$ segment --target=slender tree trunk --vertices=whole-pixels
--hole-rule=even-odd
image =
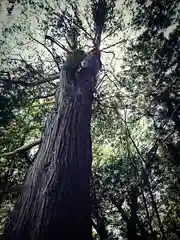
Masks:
[[[90,125],[92,110],[93,91],[95,86],[95,77],[98,70],[98,65],[89,68],[88,63],[81,70],[76,77],[69,71],[64,69],[61,73],[60,85],[57,93],[55,105],[51,116],[47,122],[40,148],[32,165],[27,176],[23,191],[17,204],[10,218],[5,227],[2,239],[11,240],[42,240],[57,239],[66,240],[70,239],[87,240],[92,239],[91,215],[90,182],[92,156],[90,130]]]
[[[133,240],[137,239],[137,232],[136,228],[137,220],[137,196],[138,190],[137,186],[131,186],[130,198],[131,200],[131,214],[129,219],[127,223],[127,230],[128,240]]]
[[[142,187],[141,191],[143,199],[146,212],[148,224],[152,235],[153,235],[153,230],[152,226],[149,212],[147,203],[144,193],[143,189]]]
[[[155,198],[154,197],[153,193],[151,189],[151,186],[147,175],[147,182],[148,190],[150,195],[152,206],[155,212],[158,222],[160,231],[161,231],[161,234],[163,238],[163,240],[164,240],[168,239],[166,238],[164,228],[162,223],[160,217],[158,210],[158,209]]]

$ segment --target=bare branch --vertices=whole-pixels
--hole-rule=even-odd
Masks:
[[[82,30],[86,36],[87,37],[91,40],[93,40],[93,38],[86,30],[83,26],[80,26],[74,22],[74,25]],[[63,15],[63,16],[69,23],[70,20],[67,16]],[[59,17],[61,16],[57,13],[54,13],[54,15],[55,15]]]
[[[101,52],[104,50],[108,49],[122,43],[126,41],[124,38],[123,40],[121,40],[113,44],[106,47],[102,49],[101,48]]]
[[[60,74],[58,73],[54,74],[53,74],[48,77],[41,80],[37,82],[31,83],[28,84],[31,86],[37,86],[44,83],[53,81],[59,78],[60,76]]]
[[[44,83],[53,81],[59,78],[60,76],[60,74],[58,73],[56,73],[49,76],[50,77],[43,78],[43,79],[36,82],[27,82],[20,80],[18,80],[21,78],[21,79],[27,75],[25,74],[19,78],[19,79],[14,79],[12,77],[11,83],[14,84],[18,84],[22,86],[32,87],[40,85]],[[8,81],[6,79],[2,78],[0,78],[0,81],[4,82]]]
[[[59,71],[60,73],[61,70],[57,61],[55,57],[48,47],[44,44],[38,40],[33,37],[29,34],[30,38],[32,39],[41,45],[45,48],[47,48],[45,49],[49,52],[53,59],[56,64]]]
[[[69,53],[71,52],[63,45],[58,41],[56,40],[52,37],[48,35],[46,35],[45,38],[46,39],[51,41],[57,45],[66,52]]]
[[[115,29],[109,32],[110,33],[106,35],[102,40],[102,42],[109,37],[111,37],[120,27],[121,29],[121,25],[118,25]],[[128,26],[126,27],[121,31],[124,31],[128,29],[130,27]]]
[[[30,100],[43,99],[51,97],[54,97],[55,96],[55,92],[52,93],[47,95],[41,96],[37,96],[33,98],[30,99]]]
[[[11,152],[3,153],[0,154],[0,157],[3,157],[15,155],[17,153],[26,151],[35,146],[39,145],[41,141],[41,139],[38,139],[34,141],[29,143],[30,144],[26,144],[18,148]]]

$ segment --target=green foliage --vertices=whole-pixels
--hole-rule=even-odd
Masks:
[[[100,234],[106,234],[106,239],[126,239],[133,210],[138,212],[135,217],[136,233],[142,239],[147,239],[147,235],[154,239],[179,239],[180,235],[179,202],[179,180],[180,172],[179,157],[180,153],[179,86],[180,51],[179,44],[180,32],[178,0],[170,1],[130,1],[118,8],[118,3],[114,1],[107,1],[101,21],[104,22],[101,46],[102,50],[101,55],[103,62],[103,68],[97,79],[97,87],[94,96],[93,115],[91,124],[93,148],[93,168],[92,187],[93,207],[92,218],[95,224],[93,234],[94,239],[103,239]],[[28,143],[41,137],[48,114],[51,110],[54,100],[54,96],[58,83],[59,71],[67,57],[66,67],[76,68],[87,50],[91,49],[96,33],[96,27],[100,25],[97,19],[97,1],[93,1],[89,4],[73,1],[65,1],[64,5],[55,1],[47,1],[43,3],[38,1],[23,1],[20,5],[20,14],[8,25],[3,27],[2,33],[3,39],[1,51],[0,96],[0,173],[1,188],[0,193],[0,225],[1,231],[8,212],[16,200],[29,166],[37,149],[31,149],[7,156],[1,156],[1,154],[11,152]],[[124,41],[120,45],[112,46],[111,41],[121,40],[123,34]],[[133,16],[130,23],[124,19],[128,10]],[[175,26],[169,34],[166,33],[173,24]],[[133,32],[133,37],[128,36],[128,29]],[[137,200],[137,206],[134,210],[133,205]],[[45,40],[45,34],[51,37]],[[118,52],[120,48],[121,53],[119,58]],[[132,196],[135,190],[137,196]],[[34,21],[33,27],[30,20]],[[30,19],[33,14],[34,20]]]

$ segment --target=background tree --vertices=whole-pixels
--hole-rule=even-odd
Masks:
[[[45,40],[49,40],[52,47],[52,52],[43,44],[51,54],[57,66],[60,76],[60,82],[56,92],[55,103],[50,117],[46,122],[46,126],[39,149],[28,172],[22,193],[5,227],[2,238],[7,239],[49,239],[58,235],[65,239],[69,239],[73,237],[80,239],[91,239],[91,215],[90,182],[92,157],[91,148],[90,125],[92,110],[93,93],[96,85],[96,74],[101,67],[100,56],[100,40],[104,25],[110,7],[112,11],[113,5],[109,5],[103,0],[98,2],[92,2],[92,12],[94,23],[94,28],[95,36],[90,38],[93,42],[93,49],[87,55],[78,44],[78,37],[83,26],[77,10],[78,6],[72,2],[68,3],[72,10],[73,15],[69,14],[66,9],[54,14],[56,18],[50,33],[45,35]],[[60,69],[56,51],[52,46],[55,44],[67,53],[65,62]],[[68,48],[62,44],[56,39],[64,36],[68,45]],[[32,71],[32,67],[25,62],[27,67]],[[29,37],[39,43],[31,34]],[[50,4],[48,10],[52,10]],[[37,71],[33,71],[35,76]]]

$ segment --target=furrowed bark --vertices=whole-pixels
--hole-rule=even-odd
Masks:
[[[23,191],[17,204],[5,227],[2,239],[12,240],[43,240],[56,239],[67,240],[69,239],[88,240],[92,239],[91,214],[90,182],[91,172],[92,153],[91,148],[90,125],[92,110],[93,91],[96,83],[95,78],[99,66],[89,68],[88,63],[87,66],[81,69],[76,78],[68,69],[64,68],[61,73],[60,80],[60,85],[58,89],[55,104],[51,116],[47,122],[43,138],[39,150],[29,171],[26,179]]]

